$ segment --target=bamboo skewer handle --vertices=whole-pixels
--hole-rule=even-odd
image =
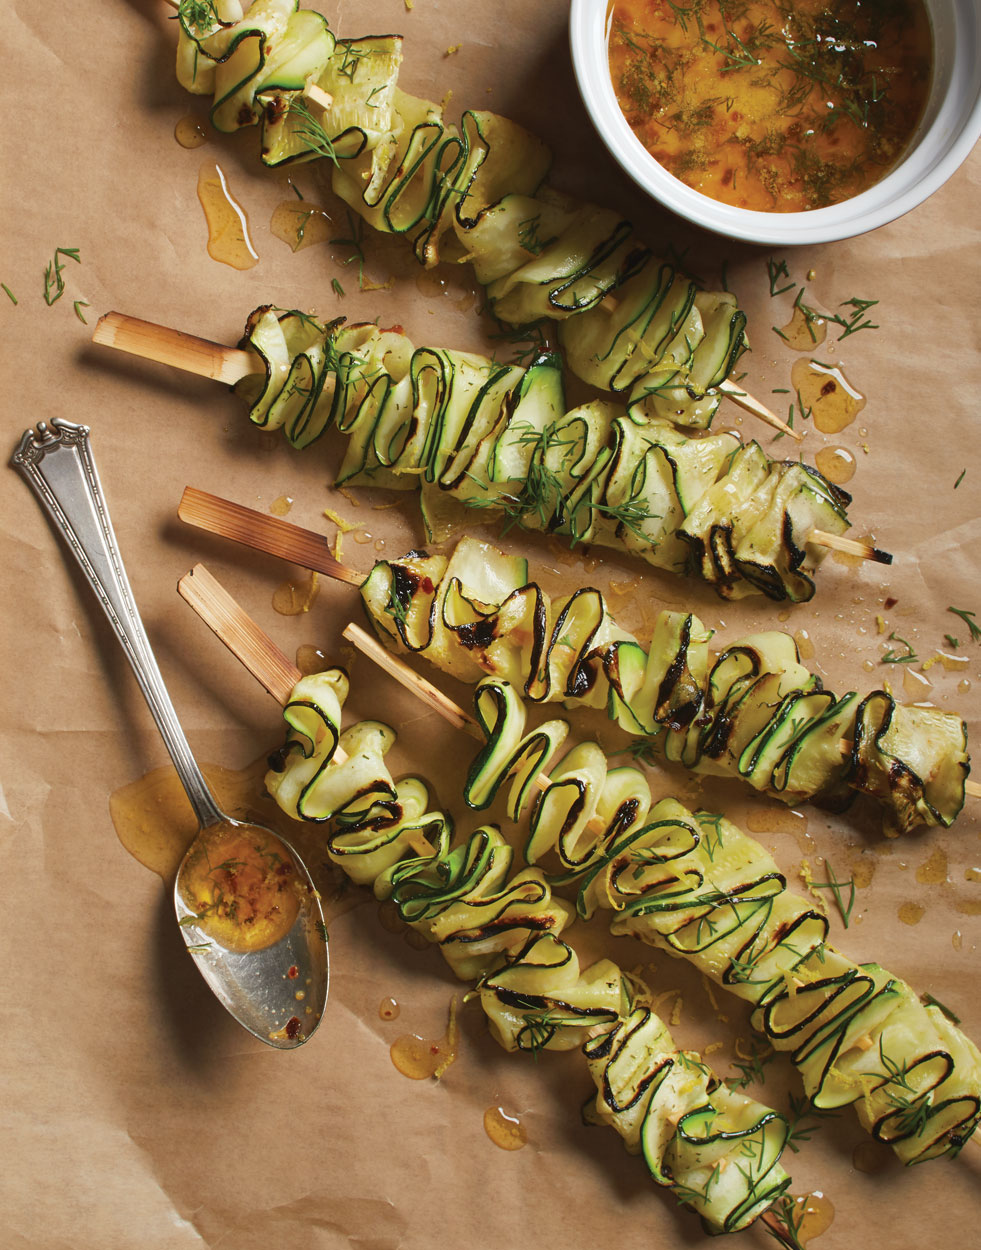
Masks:
[[[279,704],[285,706],[294,687],[302,675],[299,670],[246,613],[200,562],[178,582],[178,592],[232,653]]]
[[[743,410],[758,418],[780,432],[788,435],[800,443],[803,439],[803,433],[796,430],[757,400],[742,389],[738,384],[727,379],[717,385],[718,390]]]
[[[262,363],[254,353],[229,347],[170,328],[113,311],[100,318],[93,333],[93,342],[230,385],[251,374],[262,372]]]
[[[184,522],[351,585],[360,586],[364,580],[363,575],[339,563],[331,553],[325,536],[191,487],[186,487],[178,508],[178,515]]]

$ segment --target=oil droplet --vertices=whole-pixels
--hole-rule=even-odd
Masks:
[[[259,258],[249,237],[248,222],[244,211],[229,191],[224,173],[218,165],[205,164],[199,174],[197,191],[209,229],[208,252],[213,259],[240,270],[249,269],[257,263]]]
[[[948,863],[947,855],[944,849],[938,846],[924,863],[917,869],[916,876],[917,881],[923,884],[940,884],[947,881]]]
[[[905,692],[912,700],[924,699],[932,688],[932,683],[927,678],[907,664],[903,666],[903,683]]]
[[[967,868],[964,872],[964,877],[966,881],[976,882],[981,881],[981,869],[977,868]]]
[[[293,498],[285,495],[281,495],[271,504],[269,510],[272,515],[279,517],[287,516],[292,507],[294,502]]]
[[[509,1115],[499,1106],[486,1108],[483,1118],[485,1131],[493,1143],[503,1150],[516,1151],[527,1145],[527,1132],[518,1117]]]
[[[359,530],[353,534],[354,541],[360,545],[364,545],[372,541],[373,536],[369,531]]]
[[[384,539],[380,538],[374,542],[374,550],[379,553],[385,549],[386,544]]]
[[[459,1035],[456,1019],[457,999],[454,995],[450,1003],[447,1031],[443,1037],[435,1040],[425,1039],[413,1034],[402,1035],[391,1045],[390,1052],[392,1061],[397,1070],[410,1079],[421,1080],[431,1077],[439,1078],[457,1058]]]
[[[330,666],[328,658],[323,650],[311,644],[301,644],[296,651],[295,663],[300,672],[305,675],[322,672]]]
[[[970,680],[965,678],[958,683],[957,689],[959,693],[964,694],[968,693],[971,688],[971,684]]]
[[[798,303],[794,308],[790,321],[779,329],[779,333],[790,348],[799,351],[809,351],[825,341],[827,333],[827,323],[823,317],[815,316],[812,311],[809,316]]]
[[[382,1000],[379,1006],[379,1017],[384,1020],[389,1021],[396,1019],[400,1013],[400,1006],[394,998],[389,997]]]
[[[875,669],[875,663],[867,659],[863,661],[862,668],[867,672],[873,672]]]
[[[746,817],[747,826],[751,832],[773,832],[793,834],[807,830],[807,818],[802,812],[775,805],[755,807],[749,811]]]
[[[275,611],[284,616],[293,616],[309,611],[316,598],[319,589],[317,573],[311,573],[306,576],[298,576],[295,580],[291,579],[281,584],[273,594],[272,605]]]
[[[199,119],[191,113],[180,118],[176,124],[174,134],[178,143],[187,150],[195,149],[207,143],[209,138],[207,130]]]
[[[814,645],[807,631],[802,629],[795,632],[793,636],[799,652],[801,659],[806,660],[812,658],[815,652]]]
[[[270,230],[273,235],[290,246],[294,252],[313,245],[329,241],[332,230],[332,221],[325,209],[303,200],[294,199],[281,202],[274,211],[270,223]]]
[[[790,616],[790,612],[785,609],[778,612],[778,620],[781,622],[786,622]]]
[[[963,942],[963,937],[961,932],[958,930],[953,933],[951,941],[953,948],[958,951],[962,950]]]
[[[818,470],[831,482],[842,485],[848,482],[854,475],[857,463],[853,454],[845,448],[834,446],[820,449],[816,454],[815,460]]]
[[[896,1157],[892,1151],[884,1145],[874,1141],[861,1141],[854,1149],[852,1157],[853,1166],[856,1170],[868,1175],[876,1175],[888,1170],[895,1164]]]
[[[860,410],[865,406],[866,399],[848,383],[840,369],[821,365],[814,361],[798,360],[792,368],[792,381],[805,407],[811,410],[812,418],[817,429],[824,433],[835,434],[852,423]]]
[[[820,1190],[809,1194],[798,1196],[793,1199],[797,1212],[803,1211],[802,1215],[795,1214],[792,1218],[798,1241],[803,1245],[827,1231],[834,1219],[834,1207]]]
[[[919,923],[925,912],[925,907],[918,903],[907,901],[900,906],[898,910],[898,918],[905,924],[913,926]]]
[[[867,888],[871,883],[875,873],[876,861],[868,856],[863,855],[852,860],[850,866],[852,877],[857,888]]]
[[[971,915],[976,915],[981,914],[981,901],[973,900],[958,900],[956,903],[956,909],[960,914]]]

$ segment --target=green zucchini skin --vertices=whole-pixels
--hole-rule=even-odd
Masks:
[[[606,401],[594,401],[565,412],[560,362],[555,354],[542,354],[526,369],[447,349],[417,348],[402,334],[370,325],[320,324],[309,316],[262,306],[251,313],[240,345],[257,354],[263,369],[238,383],[235,390],[248,403],[250,420],[264,429],[281,429],[294,447],[306,447],[334,426],[348,441],[339,481],[420,491],[422,511],[431,539],[439,541],[468,526],[476,517],[554,534],[572,544],[589,543],[624,550],[659,569],[702,577],[725,599],[760,593],[779,601],[808,601],[815,593],[815,571],[826,550],[808,540],[814,528],[839,534],[849,527],[846,510],[850,497],[804,464],[771,460],[756,442],[742,445],[732,433],[695,437],[657,416],[647,417]]]
[[[214,21],[201,30],[180,22],[177,56],[178,81],[190,92],[215,95],[211,120],[220,131],[260,125],[262,161],[272,167],[320,158],[331,160],[333,190],[375,230],[404,236],[420,264],[471,263],[498,320],[517,327],[546,319],[557,321],[569,367],[580,377],[622,399],[633,416],[670,421],[686,428],[707,429],[720,403],[720,387],[748,346],[745,316],[727,292],[702,292],[691,279],[655,256],[630,223],[612,211],[577,202],[542,185],[552,158],[543,144],[522,127],[488,111],[466,110],[457,126],[445,120],[441,106],[406,94],[397,85],[402,56],[401,36],[383,35],[337,40],[320,14],[298,9],[297,0],[257,0],[239,21]],[[312,84],[332,98],[329,111],[307,104],[303,92]]]
[[[333,669],[301,679],[283,711],[289,733],[265,780],[271,795],[291,817],[323,823],[326,855],[354,881],[395,904],[401,918],[439,948],[458,979],[477,983],[467,996],[478,1000],[499,1043],[509,1051],[569,1050],[583,1047],[597,1088],[596,1119],[614,1126],[634,1153],[642,1149],[652,1178],[697,1212],[710,1232],[736,1231],[751,1224],[791,1183],[779,1162],[789,1131],[784,1116],[726,1087],[694,1052],[679,1051],[651,1007],[652,994],[645,984],[605,958],[584,969],[562,933],[575,917],[575,907],[554,895],[547,876],[534,865],[513,872],[514,851],[495,826],[483,826],[464,839],[454,839],[452,824],[444,813],[429,809],[427,785],[417,777],[394,781],[383,759],[395,739],[392,730],[377,722],[361,722],[342,731],[341,721],[350,683],[342,669]],[[633,1107],[622,1105],[624,1035],[633,1058],[662,1074],[657,1084],[647,1081]],[[752,1156],[753,1167],[736,1166]],[[338,747],[347,758],[337,762]]]
[[[907,707],[883,691],[837,697],[804,667],[792,637],[772,630],[739,640],[714,657],[709,654],[710,633],[692,613],[659,612],[649,647],[618,626],[598,589],[584,587],[554,603],[538,584],[527,580],[527,563],[507,557],[490,543],[467,537],[448,558],[421,553],[377,563],[362,586],[362,600],[372,624],[389,647],[423,656],[440,669],[478,686],[478,717],[489,733],[513,731],[506,713],[514,700],[493,685],[504,681],[531,701],[603,708],[629,736],[648,742],[654,752],[693,771],[743,779],[752,788],[788,803],[817,802],[839,808],[857,794],[866,795],[881,807],[886,835],[906,833],[923,824],[950,827],[963,806],[970,765],[965,723],[957,716],[939,709]],[[554,722],[545,724],[538,745],[542,768],[562,737]],[[532,750],[517,737],[506,746],[517,757]],[[474,786],[485,761],[474,763]],[[482,793],[493,796],[485,775]],[[493,752],[505,751],[494,738]]]
[[[512,778],[511,818],[528,818],[527,862],[542,868],[552,884],[576,889],[576,909],[585,920],[603,908],[613,911],[612,933],[635,937],[694,964],[698,970],[753,1006],[752,1023],[774,1049],[788,1051],[814,1107],[833,1108],[854,1103],[862,1125],[878,1139],[889,1143],[907,1165],[958,1151],[981,1119],[981,1052],[936,1009],[923,1005],[908,985],[875,964],[857,965],[827,943],[828,920],[808,900],[788,890],[785,878],[764,848],[722,817],[688,810],[672,798],[654,803],[642,772],[634,767],[609,768],[597,744],[581,743],[551,768],[545,793],[531,796],[522,773],[540,730],[525,735],[525,706],[504,683],[487,677],[477,689],[478,722],[488,739],[475,761],[464,797],[473,805],[470,787],[476,777],[483,793],[494,794]]]

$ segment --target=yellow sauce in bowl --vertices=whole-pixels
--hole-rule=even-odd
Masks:
[[[921,0],[686,0],[614,0],[609,41],[610,72],[617,99],[631,127],[658,163],[693,189],[734,207],[767,212],[792,212],[822,208],[857,195],[884,177],[900,160],[923,114],[930,88],[933,45],[929,17]]]

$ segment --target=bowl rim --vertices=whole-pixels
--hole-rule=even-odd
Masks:
[[[973,0],[925,0],[932,22],[939,16],[954,23],[954,37],[947,42],[952,54],[937,115],[897,167],[865,192],[827,208],[789,213],[768,213],[725,205],[687,186],[656,162],[631,129],[618,104],[610,78],[606,50],[610,0],[571,0],[569,24],[572,63],[581,97],[595,129],[618,164],[647,194],[686,220],[726,237],[756,244],[792,246],[837,241],[864,233],[895,220],[918,206],[945,183],[970,154],[981,135],[981,15]]]

